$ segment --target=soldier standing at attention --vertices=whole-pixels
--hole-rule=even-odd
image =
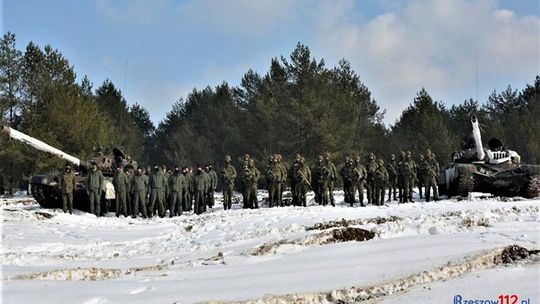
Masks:
[[[70,212],[68,213],[73,214],[73,192],[75,188],[75,177],[69,165],[67,165],[63,173],[62,173],[60,182],[61,186],[62,195],[63,209],[64,213]]]
[[[280,177],[277,187],[278,185],[278,192],[277,190],[278,196],[278,202],[279,206],[284,206],[283,199],[283,193],[285,188],[287,177],[287,168],[285,164],[283,163],[283,159],[281,154],[277,154],[277,165],[280,173]]]
[[[277,185],[280,179],[280,171],[275,160],[274,156],[270,156],[268,165],[265,171],[265,177],[267,182],[268,198],[268,203],[270,208],[271,208],[277,205],[277,200],[278,196],[277,192],[278,188]]]
[[[423,194],[422,188],[424,185],[424,177],[425,173],[423,171],[423,165],[422,165],[425,160],[423,155],[421,153],[419,156],[419,161],[418,165],[415,161],[415,181],[417,184],[419,193],[419,197],[422,198],[423,196],[422,192]]]
[[[366,167],[367,173],[367,180],[366,178],[367,186],[367,190],[368,204],[374,204],[375,202],[374,198],[375,178],[375,173],[378,168],[378,166],[375,159],[375,155],[372,153],[370,153]]]
[[[385,189],[388,182],[388,173],[384,165],[384,163],[383,159],[379,159],[378,162],[378,167],[375,174],[375,204],[381,207],[384,203],[385,193]]]
[[[397,165],[397,181],[398,187],[399,203],[404,203],[405,201],[404,197],[405,190],[404,185],[405,171],[405,167],[406,155],[404,151],[400,151],[400,156],[399,161]]]
[[[146,175],[143,174],[143,170],[139,167],[136,172],[132,179],[132,184],[131,188],[133,193],[133,198],[132,217],[136,218],[140,210],[143,218],[147,218],[146,200],[148,187],[148,181]]]
[[[103,181],[104,181],[103,176],[101,172],[98,168],[96,163],[92,162],[91,169],[87,177],[86,184],[89,197],[90,205],[90,212],[94,214],[99,217],[101,213],[101,196]]]
[[[344,202],[349,204],[353,207],[354,201],[354,173],[354,168],[352,160],[348,157],[345,157],[345,163],[341,169],[340,174],[343,180],[344,198]]]
[[[437,162],[433,157],[433,154],[428,150],[426,154],[426,160],[424,161],[423,168],[424,176],[425,194],[426,202],[430,201],[431,188],[433,191],[433,198],[436,202],[438,199],[438,192],[436,179],[439,174],[439,166]]]
[[[205,203],[204,199],[205,195],[205,192],[208,188],[208,178],[205,174],[201,167],[199,165],[196,172],[193,176],[194,195],[195,201],[194,206],[194,210],[197,215],[203,214],[205,207]]]
[[[148,214],[149,218],[153,216],[156,209],[158,210],[158,215],[163,218],[165,214],[164,204],[163,195],[164,197],[165,178],[163,172],[159,167],[160,166],[155,166],[151,174],[149,179],[150,193],[150,200]]]
[[[260,171],[255,167],[254,160],[250,158],[248,166],[248,169],[252,172],[253,178],[250,189],[250,205],[255,208],[259,208],[258,203],[257,192],[258,186],[258,182],[260,178]]]
[[[218,181],[218,177],[217,174],[213,168],[211,164],[208,165],[209,170],[208,173],[210,177],[212,186],[211,188],[210,197],[210,203],[211,207],[213,207],[215,203],[215,199],[214,195],[216,190],[217,190]]]
[[[182,205],[183,189],[185,188],[184,183],[185,185],[185,177],[180,171],[180,169],[177,165],[174,170],[174,173],[169,176],[168,183],[168,187],[170,191],[169,209],[170,211],[169,217],[177,216],[182,215],[183,208]]]
[[[191,179],[189,175],[188,176],[189,171],[187,166],[182,167],[182,174],[184,177],[184,184],[181,186],[183,187],[182,192],[183,193],[182,198],[182,210],[185,211],[191,210],[190,192],[191,184]]]
[[[359,195],[359,200],[361,207],[365,207],[364,202],[363,204],[364,194],[364,185],[366,181],[367,172],[365,168],[362,164],[361,159],[360,157],[356,157],[355,164],[355,170],[353,182],[353,193],[352,198],[354,202],[355,198],[356,192],[357,190]]]
[[[124,167],[125,173],[127,180],[126,196],[126,200],[127,214],[130,215],[132,214],[133,203],[132,192],[132,181],[134,173],[133,166],[129,164]]]
[[[164,179],[163,196],[164,214],[169,206],[170,192],[170,191],[168,183],[168,180],[171,174],[168,171],[166,166],[164,164],[162,167]]]
[[[310,181],[311,181],[311,171],[305,163],[304,157],[301,157],[300,159],[298,168],[296,172],[297,179],[296,188],[296,193],[299,205],[306,207],[307,205],[307,199],[306,195],[309,188],[312,188]]]
[[[224,210],[230,210],[232,206],[232,199],[234,191],[234,182],[237,176],[237,173],[235,169],[231,164],[231,158],[228,154],[225,157],[225,165],[222,171],[221,177],[223,185],[223,200]]]
[[[115,189],[116,207],[116,217],[119,217],[120,214],[124,215],[124,217],[127,217],[127,203],[126,199],[128,187],[128,178],[123,171],[121,166],[117,166],[113,179],[113,184]]]
[[[330,203],[333,206],[335,206],[334,195],[333,196],[334,189],[334,185],[335,181],[337,181],[338,174],[336,166],[335,166],[331,160],[331,156],[329,152],[328,152],[326,153],[325,154],[325,166],[329,169],[330,173],[329,177],[328,178],[328,191]]]
[[[298,178],[297,174],[296,173],[298,169],[301,156],[298,154],[296,154],[294,159],[293,164],[289,169],[287,173],[288,176],[290,181],[290,187],[292,195],[292,204],[293,206],[297,206],[299,205],[299,201],[297,195],[297,190],[296,186],[298,182],[297,178]]]
[[[314,186],[315,198],[316,203],[324,206],[328,204],[328,183],[329,179],[330,171],[325,165],[323,155],[318,155],[316,163],[313,169],[312,184]]]
[[[415,168],[416,164],[415,163],[412,159],[412,154],[409,150],[406,155],[406,159],[404,163],[404,186],[406,194],[404,194],[405,198],[405,202],[413,202],[412,199],[413,188],[415,176]]]
[[[397,177],[398,175],[397,170],[397,166],[395,156],[394,154],[391,154],[390,161],[387,166],[388,178],[389,178],[388,185],[389,192],[388,197],[388,201],[392,201],[392,192],[393,194],[393,200],[397,200],[396,192],[397,184]]]
[[[205,204],[203,206],[203,212],[207,212],[207,208],[211,208],[210,201],[210,195],[213,190],[211,190],[212,188],[211,179],[209,174],[207,173],[209,169],[207,166],[205,166],[202,173],[204,177],[206,180],[206,186],[207,186],[204,192],[204,200]]]

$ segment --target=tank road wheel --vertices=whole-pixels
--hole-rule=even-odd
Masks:
[[[464,175],[460,175],[457,190],[457,194],[463,197],[467,197],[469,193],[473,191],[474,189],[474,177],[471,175],[468,174]]]
[[[540,175],[534,175],[530,177],[530,178],[527,189],[525,195],[526,198],[535,198],[540,196]]]

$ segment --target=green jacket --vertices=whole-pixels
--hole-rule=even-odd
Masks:
[[[212,190],[216,189],[217,188],[218,178],[217,173],[212,169],[210,169],[208,173],[208,174],[210,177],[211,182],[211,186]]]
[[[171,174],[168,180],[168,187],[170,192],[175,193],[182,192],[186,188],[185,184],[186,182],[186,178],[183,174],[179,173],[173,173],[175,174]]]
[[[132,179],[132,187],[131,187],[133,192],[147,192],[148,188],[148,178],[146,175],[140,174],[142,175],[136,174],[135,174]]]
[[[100,170],[98,169],[97,171],[91,172],[87,175],[86,184],[88,191],[93,191],[93,192],[102,190],[103,181],[104,179],[102,174]]]
[[[164,189],[166,186],[166,181],[165,176],[161,170],[157,171],[159,172],[152,172],[149,179],[149,184],[151,189]]]
[[[206,191],[209,187],[209,178],[207,174],[203,171],[203,172],[193,174],[193,187],[194,191]]]
[[[113,179],[113,184],[116,192],[118,193],[127,192],[128,188],[129,179],[127,175],[122,171],[121,170],[116,172],[115,173]]]

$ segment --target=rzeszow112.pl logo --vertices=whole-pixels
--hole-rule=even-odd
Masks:
[[[455,295],[453,301],[454,304],[532,304],[529,298],[519,298],[517,295],[513,294],[511,295],[500,295],[495,299],[471,299],[465,298],[461,295]]]

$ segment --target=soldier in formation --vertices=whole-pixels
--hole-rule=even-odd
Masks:
[[[128,214],[127,205],[127,195],[128,191],[129,179],[127,175],[123,171],[121,166],[117,166],[113,179],[113,183],[115,191],[116,205],[116,218],[121,214],[126,218]]]
[[[319,155],[317,158],[316,163],[313,169],[312,181],[311,183],[314,187],[315,198],[315,202],[319,204],[324,206],[328,204],[329,199],[328,194],[328,184],[330,180],[331,171],[325,164],[323,156]]]
[[[388,173],[388,202],[392,201],[393,196],[393,200],[397,200],[397,183],[398,185],[397,178],[398,175],[397,170],[397,166],[396,159],[394,154],[392,154],[391,153],[390,160],[387,165],[386,169]]]
[[[355,199],[356,193],[357,191],[359,198],[360,206],[363,207],[365,206],[363,202],[364,200],[364,186],[366,182],[367,172],[365,168],[362,164],[361,159],[358,155],[355,160],[355,169],[353,183],[353,200]]]
[[[337,180],[338,176],[337,168],[336,167],[331,160],[331,156],[329,152],[325,153],[324,165],[329,169],[330,173],[328,183],[328,189],[330,204],[335,207],[335,202],[333,193],[334,191],[334,184]]]
[[[75,176],[71,169],[71,168],[68,164],[64,170],[61,176],[60,181],[61,191],[62,193],[63,211],[65,213],[69,212],[71,215],[73,212],[73,192],[75,188]]]
[[[223,186],[223,204],[225,210],[230,210],[232,206],[232,199],[234,191],[234,185],[237,174],[236,169],[231,164],[231,158],[228,154],[225,157],[225,165],[222,171],[221,177]]]
[[[422,165],[423,178],[425,189],[425,196],[426,202],[429,202],[432,197],[434,200],[438,200],[438,192],[436,178],[440,174],[440,170],[439,165],[435,158],[435,155],[428,149],[426,152],[426,157]],[[433,194],[431,198],[431,196],[431,190],[433,190]]]
[[[104,179],[102,173],[97,166],[96,162],[92,163],[90,172],[88,174],[86,181],[86,185],[89,198],[90,208],[90,212],[94,214],[98,217],[101,215],[101,194],[103,187]]]
[[[367,176],[366,180],[367,188],[367,196],[368,204],[375,204],[375,190],[376,182],[375,178],[376,172],[378,168],[378,165],[376,161],[374,153],[370,153],[367,164],[366,165]]]
[[[342,177],[343,183],[344,198],[344,202],[350,204],[352,207],[354,203],[354,168],[352,160],[346,155],[344,163],[340,171],[340,176]]]

